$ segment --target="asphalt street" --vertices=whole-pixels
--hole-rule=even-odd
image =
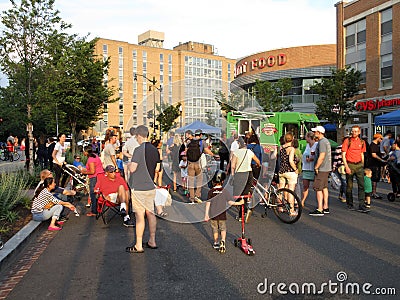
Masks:
[[[345,205],[337,200],[337,192],[332,190],[330,196],[330,214],[322,217],[312,217],[307,214],[315,208],[315,193],[311,191],[301,218],[297,223],[290,225],[280,222],[271,210],[266,218],[261,217],[262,207],[256,208],[256,213],[246,226],[246,235],[251,237],[256,254],[248,257],[233,245],[233,240],[240,235],[242,225],[234,219],[237,209],[231,208],[228,212],[228,222],[227,252],[222,255],[212,248],[211,229],[208,223],[185,224],[159,219],[157,234],[158,249],[147,249],[141,254],[128,254],[124,248],[134,242],[134,228],[122,227],[122,219],[114,218],[109,225],[104,225],[101,220],[84,216],[84,199],[79,204],[81,217],[71,215],[63,230],[57,233],[44,251],[6,299],[214,299],[277,299],[281,297],[296,299],[364,299],[371,293],[374,299],[397,299],[395,295],[378,296],[377,293],[399,293],[400,255],[399,215],[400,199],[391,203],[385,198],[372,201],[371,213],[367,214],[347,210]],[[380,182],[378,190],[383,196],[390,191],[390,185]],[[200,208],[188,204],[183,206],[189,212]],[[149,236],[146,229],[144,241]]]

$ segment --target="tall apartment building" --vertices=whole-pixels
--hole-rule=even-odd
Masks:
[[[361,125],[362,133],[370,138],[376,131],[383,132],[389,129],[400,134],[400,130],[394,126],[383,128],[374,126],[374,119],[377,115],[400,109],[400,0],[383,0],[379,1],[361,0],[357,0],[349,2],[343,1],[336,3],[337,21],[337,67],[342,68],[346,66],[350,66],[362,72],[362,90],[357,97],[356,112],[347,128],[348,129],[354,124]]]
[[[155,108],[155,115],[160,113],[159,106],[182,104],[182,113],[176,124],[177,127],[183,126],[197,120],[205,121],[210,114],[215,121],[215,125],[220,127],[222,121],[220,108],[215,99],[215,92],[221,91],[227,96],[229,92],[229,83],[233,80],[235,61],[215,54],[213,45],[193,42],[186,42],[175,47],[171,50],[163,48],[164,32],[149,31],[138,36],[138,45],[125,42],[99,38],[96,47],[96,54],[111,59],[107,83],[118,91],[119,101],[107,105],[103,120],[107,126],[116,126],[126,131],[131,127],[142,124],[151,127],[155,116],[151,114]]]

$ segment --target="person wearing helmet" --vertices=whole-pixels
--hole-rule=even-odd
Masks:
[[[226,242],[225,244],[226,236],[226,214],[227,204],[232,205],[241,205],[245,202],[243,199],[237,202],[232,200],[232,196],[227,190],[223,188],[223,184],[226,178],[226,173],[221,170],[217,170],[212,179],[213,187],[208,193],[208,201],[206,202],[205,215],[205,221],[208,222],[211,218],[211,226],[213,234],[213,248],[217,250],[221,253],[225,253],[226,249]],[[221,239],[219,243],[219,233],[221,235]]]

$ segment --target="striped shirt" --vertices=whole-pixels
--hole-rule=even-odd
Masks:
[[[59,204],[60,202],[60,200],[55,197],[49,192],[47,188],[44,188],[39,194],[38,196],[33,199],[33,201],[31,211],[33,213],[39,213],[43,212],[44,208],[49,202],[53,202],[55,204]]]

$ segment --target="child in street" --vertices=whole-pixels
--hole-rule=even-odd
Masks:
[[[187,159],[186,152],[182,151],[180,155],[181,155],[181,160],[179,164],[179,165],[181,172],[182,185],[184,192],[185,196],[188,192],[187,181],[188,173],[187,168],[188,164]]]
[[[212,181],[213,187],[208,193],[208,199],[211,200],[206,202],[205,215],[205,221],[208,222],[211,215],[211,226],[213,234],[213,248],[217,250],[221,253],[226,253],[226,230],[227,232],[226,223],[226,216],[227,204],[232,205],[241,205],[245,202],[243,199],[237,202],[232,200],[232,196],[227,190],[223,188],[223,184],[226,178],[226,174],[223,170],[218,170],[213,177]],[[218,243],[219,237],[219,233],[221,236],[221,241]]]
[[[365,198],[365,207],[370,210],[370,206],[371,202],[370,202],[372,190],[372,183],[371,179],[372,175],[372,170],[368,168],[365,168],[364,171],[364,180]]]
[[[84,168],[85,167],[81,161],[81,156],[77,154],[75,154],[74,157],[73,165],[78,168],[80,167]]]

